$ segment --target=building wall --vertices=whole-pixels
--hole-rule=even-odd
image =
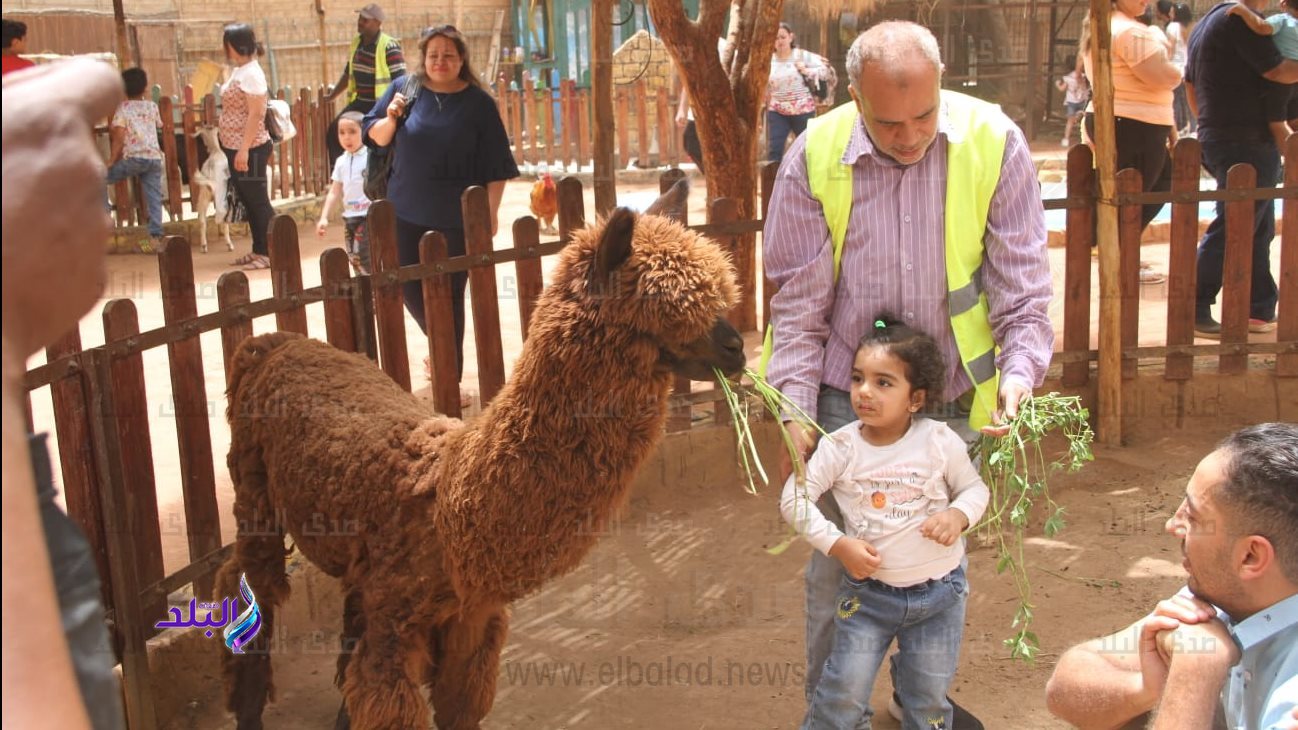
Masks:
[[[348,45],[355,33],[356,9],[360,4],[354,0],[319,0],[324,12],[325,54],[320,50],[320,26],[316,0],[230,0],[221,3],[202,0],[132,0],[126,4],[128,29],[142,65],[164,93],[178,95],[203,60],[222,64],[221,32],[225,23],[251,22],[267,53],[260,59],[274,87],[315,87],[336,81],[345,65]],[[67,54],[114,51],[115,40],[111,0],[5,0],[4,16],[29,23],[28,48],[34,53],[46,52]],[[466,35],[475,72],[482,74],[491,71],[491,42],[499,18],[503,44],[512,42],[508,0],[446,0],[432,4],[401,0],[380,2],[387,14],[384,31],[400,38],[409,55],[414,53],[420,31],[427,26],[451,22]],[[135,65],[132,58],[123,65]]]

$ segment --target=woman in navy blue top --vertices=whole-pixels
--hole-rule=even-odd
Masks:
[[[419,263],[418,243],[425,232],[435,229],[445,236],[450,257],[465,254],[464,224],[462,219],[461,194],[472,185],[484,186],[488,192],[493,236],[498,228],[498,210],[506,181],[519,175],[494,99],[483,89],[469,65],[468,50],[462,35],[452,26],[439,26],[423,31],[418,47],[422,62],[414,73],[423,85],[402,120],[408,102],[399,83],[391,84],[362,122],[367,145],[385,147],[397,140],[387,195],[396,212],[399,261],[402,266]],[[467,271],[451,275],[458,367],[462,375]],[[421,329],[425,328],[422,283],[414,280],[403,285],[404,304]]]

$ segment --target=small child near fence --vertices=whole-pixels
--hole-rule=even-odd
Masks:
[[[1228,11],[1242,19],[1255,34],[1271,36],[1280,54],[1286,59],[1298,60],[1298,0],[1281,0],[1279,12],[1264,19],[1257,16],[1248,7],[1237,4]],[[1263,102],[1269,128],[1282,154],[1290,131],[1298,131],[1298,92],[1292,84],[1274,84],[1268,84]]]
[[[1056,87],[1065,92],[1064,103],[1066,114],[1066,125],[1063,137],[1061,141],[1061,147],[1069,148],[1072,131],[1083,115],[1090,96],[1090,88],[1081,66],[1074,57],[1070,56],[1066,63],[1074,70],[1057,80]]]
[[[782,516],[818,550],[840,561],[845,572],[838,591],[833,644],[801,727],[805,730],[857,727],[871,716],[870,696],[876,676],[894,638],[900,647],[894,665],[895,696],[904,727],[952,727],[954,712],[946,694],[957,667],[969,591],[962,533],[982,517],[990,492],[969,459],[964,441],[943,422],[917,416],[929,398],[938,402],[946,371],[941,352],[934,339],[884,313],[859,342],[851,375],[851,406],[859,419],[823,438],[806,466],[805,488],[790,476],[780,501]],[[844,520],[842,530],[827,518],[816,502],[829,491]]]
[[[148,76],[142,68],[130,68],[121,72],[128,100],[119,105],[111,121],[110,134],[110,164],[105,180],[109,186],[128,178],[139,177],[147,208],[149,239],[138,243],[136,248],[143,253],[155,253],[160,244],[163,233],[162,222],[162,155],[158,133],[163,125],[157,104],[143,97],[148,89]],[[118,201],[119,209],[125,201]]]
[[[362,113],[357,112],[345,112],[338,118],[338,138],[344,153],[335,161],[331,186],[321,210],[321,215],[317,225],[317,235],[323,238],[328,226],[328,215],[336,202],[341,200],[346,246],[354,271],[358,274],[370,274],[372,270],[366,217],[371,202],[364,192],[364,176],[368,161],[368,148],[362,143],[361,132]]]

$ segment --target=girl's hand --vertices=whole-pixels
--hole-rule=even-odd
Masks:
[[[249,150],[245,147],[241,147],[237,152],[234,161],[234,170],[242,172],[247,172],[249,169]]]
[[[920,531],[921,535],[944,546],[950,547],[968,526],[968,518],[961,510],[953,508],[948,509],[931,516],[921,525]]]
[[[868,542],[855,538],[845,536],[838,539],[830,549],[829,555],[838,559],[848,574],[854,579],[859,581],[867,579],[877,571],[881,564],[881,558],[875,548]]]
[[[323,238],[326,234],[328,224],[326,219],[322,216],[317,223],[316,230],[318,236]]]
[[[394,94],[393,99],[386,109],[386,116],[395,121],[401,117],[407,104],[407,100],[405,96],[399,92]]]

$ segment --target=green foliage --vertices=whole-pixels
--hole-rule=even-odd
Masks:
[[[973,529],[997,547],[996,573],[1003,574],[1008,571],[1015,583],[1020,601],[1012,626],[1018,633],[1004,641],[1012,658],[1031,663],[1039,650],[1038,637],[1029,629],[1033,619],[1031,593],[1023,547],[1033,507],[1040,504],[1051,511],[1042,528],[1045,537],[1054,537],[1065,528],[1065,509],[1052,499],[1047,482],[1048,475],[1061,469],[1073,473],[1093,458],[1091,447],[1093,434],[1087,421],[1088,413],[1076,396],[1068,397],[1053,393],[1024,400],[1018,414],[1009,424],[1009,433],[999,437],[981,436],[974,446],[974,453],[981,457],[981,474],[990,491],[989,505],[982,521]],[[1047,462],[1042,445],[1042,439],[1057,431],[1067,440],[1067,451],[1054,462]]]

